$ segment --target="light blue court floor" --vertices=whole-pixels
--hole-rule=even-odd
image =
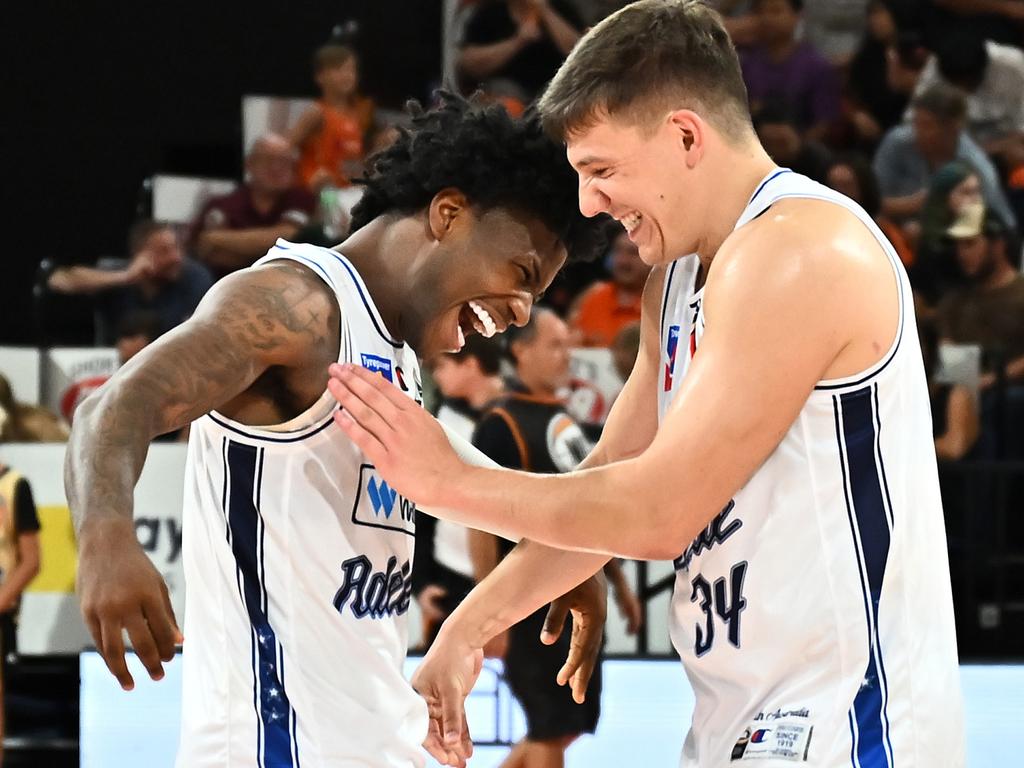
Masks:
[[[693,698],[678,660],[606,660],[601,720],[596,735],[583,737],[567,751],[567,768],[609,768],[630,765],[675,768],[693,707]],[[167,676],[159,683],[151,682],[133,655],[129,659],[137,690],[123,693],[96,652],[81,655],[81,768],[173,768],[179,725],[180,657],[166,666]],[[968,764],[971,768],[1023,766],[1018,745],[1024,725],[1024,665],[966,665],[961,668],[967,722]],[[500,678],[500,664],[489,661],[473,694],[467,702],[467,715],[475,741],[516,741],[526,729],[522,714]],[[470,762],[471,768],[490,768],[498,765],[509,750],[504,746],[479,746]],[[405,673],[413,672],[420,659],[408,659]]]

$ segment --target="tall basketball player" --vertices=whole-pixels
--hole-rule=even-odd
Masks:
[[[158,680],[179,636],[163,583],[134,538],[132,493],[152,437],[191,423],[183,524],[186,597],[182,731],[177,765],[183,768],[421,766],[428,710],[403,678],[416,498],[397,495],[330,417],[337,406],[326,390],[330,362],[358,364],[393,383],[411,405],[420,406],[420,377],[416,355],[459,349],[468,333],[492,334],[528,320],[533,302],[565,260],[598,248],[598,231],[576,208],[574,175],[558,145],[545,137],[537,120],[513,121],[499,108],[476,107],[452,96],[436,110],[417,116],[411,128],[373,163],[364,196],[353,212],[353,234],[334,250],[280,241],[257,265],[218,282],[190,321],[146,349],[78,410],[68,452],[66,485],[80,540],[79,588],[85,618],[108,667],[126,689],[134,684],[124,661],[123,628],[151,676]],[[462,765],[470,746],[460,743],[436,754],[448,762]],[[599,589],[580,608],[603,611]]]
[[[696,0],[640,0],[595,26],[578,44],[543,96],[540,108],[548,128],[566,139],[569,160],[579,173],[580,207],[588,216],[607,211],[621,222],[653,270],[644,299],[641,355],[585,471],[547,477],[460,465],[429,418],[408,407],[395,390],[341,366],[329,386],[345,408],[337,419],[395,488],[451,512],[457,522],[539,542],[522,545],[453,613],[413,682],[441,714],[444,732],[456,738],[461,724],[453,716],[473,681],[470,652],[610,555],[674,560],[677,576],[672,608],[672,635],[696,694],[696,709],[682,755],[682,766],[962,766],[964,735],[948,563],[926,385],[907,277],[891,246],[863,210],[847,198],[772,163],[753,132],[736,54],[718,16]],[[574,551],[557,555],[542,544]]]

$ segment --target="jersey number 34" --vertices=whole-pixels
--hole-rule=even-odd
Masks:
[[[743,584],[748,562],[742,561],[732,567],[729,578],[720,577],[712,584],[700,573],[692,581],[691,602],[701,601],[699,606],[704,613],[704,625],[696,624],[695,654],[699,657],[710,651],[715,639],[716,615],[726,625],[729,641],[735,648],[740,648],[740,615],[746,606],[746,600],[742,595]]]

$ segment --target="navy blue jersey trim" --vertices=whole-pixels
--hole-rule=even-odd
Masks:
[[[678,260],[673,261],[666,276],[664,290],[663,303],[660,321],[660,335],[659,348],[664,338],[667,307],[672,283],[674,277],[675,271],[678,265]]]
[[[331,249],[325,248],[321,248],[335,258],[344,269],[348,272],[369,316],[378,334],[383,340],[396,349],[400,349],[405,346],[404,342],[397,341],[389,337],[378,321],[374,308],[368,300],[364,292],[359,278],[353,269],[342,255]]]
[[[841,473],[853,548],[857,561],[864,604],[868,646],[868,660],[863,683],[855,695],[850,714],[856,767],[864,768],[889,768],[893,765],[887,708],[889,694],[878,628],[879,602],[889,551],[891,535],[876,459],[876,428],[872,387],[840,395],[833,395],[833,407]]]
[[[226,505],[236,569],[242,581],[243,604],[249,619],[255,643],[254,689],[258,707],[258,723],[262,725],[263,734],[262,745],[258,737],[256,752],[259,765],[269,768],[295,768],[290,725],[294,712],[283,684],[279,661],[282,652],[268,614],[268,600],[265,577],[264,554],[265,526],[260,507],[264,452],[266,448],[228,441],[225,471],[230,474],[229,489]]]
[[[790,169],[786,168],[779,169],[761,183],[755,191],[748,202],[747,207],[750,207],[768,184],[782,174],[793,172]]]
[[[301,441],[309,438],[317,434],[327,428],[333,421],[333,410],[331,416],[322,423],[301,434],[287,437],[275,437],[253,434],[245,431],[225,422],[216,416],[211,412],[207,414],[209,418],[222,427],[232,432],[251,439],[275,443],[292,443]]]

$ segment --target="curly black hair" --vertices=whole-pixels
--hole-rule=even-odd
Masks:
[[[580,213],[577,199],[578,180],[565,155],[564,148],[545,135],[538,116],[530,111],[521,118],[512,118],[502,106],[438,91],[439,105],[426,111],[416,102],[408,103],[411,125],[400,129],[400,136],[393,144],[370,158],[366,175],[357,181],[365,187],[362,197],[352,210],[350,230],[354,232],[379,216],[392,212],[410,214],[427,206],[438,191],[448,187],[457,188],[478,208],[506,207],[539,218],[567,248],[569,261],[589,260],[600,254],[606,245],[607,217],[586,218]]]

